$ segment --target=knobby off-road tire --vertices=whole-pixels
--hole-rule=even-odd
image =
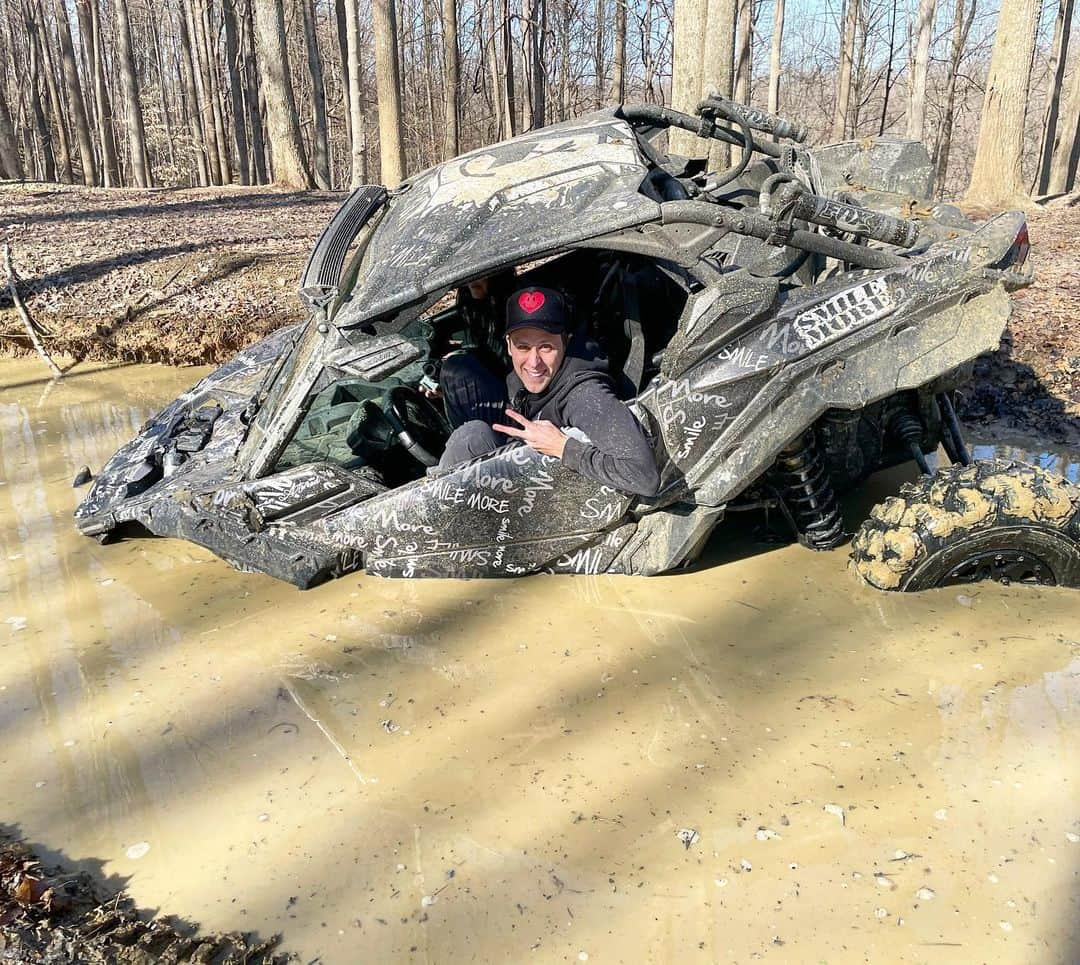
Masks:
[[[853,566],[862,578],[879,589],[913,591],[986,579],[1080,587],[1080,489],[1056,474],[1017,461],[993,460],[950,466],[901,489],[901,493],[876,506],[858,531],[852,545]]]

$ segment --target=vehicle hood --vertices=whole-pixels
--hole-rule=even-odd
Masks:
[[[76,525],[85,535],[102,535],[123,522],[139,519],[141,507],[194,487],[210,487],[228,479],[236,467],[235,455],[247,432],[247,412],[274,363],[287,354],[302,326],[294,325],[279,330],[242,352],[180,396],[147,421],[138,435],[119,449],[103,467],[75,513]],[[162,466],[164,451],[175,448],[183,452],[183,462],[167,475]]]
[[[607,110],[479,149],[413,176],[391,195],[387,210],[377,225],[354,283],[335,314],[334,323],[344,331],[392,313],[403,306],[499,268],[601,235],[660,218],[659,204],[637,191],[649,170],[630,126]]]

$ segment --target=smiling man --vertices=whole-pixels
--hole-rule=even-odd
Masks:
[[[505,424],[490,425],[481,421],[469,421],[452,432],[439,467],[453,466],[504,445],[508,437],[519,439],[537,451],[559,459],[576,472],[620,491],[646,496],[656,495],[661,481],[648,437],[629,409],[617,397],[605,361],[591,345],[570,340],[568,312],[561,294],[553,289],[536,287],[516,291],[507,301],[505,338],[513,369],[506,379],[509,403]]]

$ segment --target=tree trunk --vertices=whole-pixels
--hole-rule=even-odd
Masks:
[[[52,115],[56,123],[61,182],[69,184],[74,182],[71,149],[63,106],[56,82],[56,73],[44,11],[38,2],[34,0],[34,15],[39,26],[39,36],[41,47],[43,72]]]
[[[213,182],[209,161],[210,155],[206,148],[203,125],[203,119],[198,94],[198,72],[188,26],[188,20],[183,9],[179,9],[180,70],[188,116],[188,122],[194,143],[199,186],[206,186]]]
[[[396,16],[394,0],[372,0],[372,6],[380,144],[380,180],[388,188],[396,187],[404,177],[405,166],[402,139],[400,77],[396,37]]]
[[[879,121],[878,135],[883,136],[887,125],[888,108],[892,89],[894,84],[893,65],[896,47],[895,40],[898,0],[891,0],[888,51],[884,76],[882,106]]]
[[[459,116],[460,112],[459,99],[460,70],[459,61],[457,0],[442,0],[442,15],[444,75],[444,117],[445,131],[444,156],[448,158],[456,156],[460,151]]]
[[[1040,159],[1038,188],[1039,194],[1045,194],[1048,187],[1061,98],[1063,91],[1074,5],[1074,0],[1059,0],[1058,14],[1055,23],[1055,31],[1048,74],[1053,78],[1047,97],[1047,104],[1044,122],[1043,146]],[[1080,61],[1073,69],[1080,72]]]
[[[198,28],[201,36],[201,44],[205,55],[210,103],[214,127],[214,140],[223,184],[231,183],[232,175],[224,120],[218,59],[215,44],[211,42],[215,35],[211,27],[209,0],[199,0]]]
[[[29,75],[24,81],[28,89],[29,106],[31,111],[38,152],[41,159],[43,180],[54,183],[57,179],[55,157],[52,145],[51,133],[42,104],[42,89],[43,85],[41,55],[41,47],[37,26],[33,21],[29,10],[24,7],[23,14],[23,24],[27,34],[26,40],[29,57],[28,70]]]
[[[355,188],[367,181],[366,156],[366,133],[362,84],[359,24],[356,0],[346,0],[347,56],[348,60],[351,145],[351,186]]]
[[[544,43],[547,35],[548,17],[547,0],[533,0],[534,31],[533,40],[532,86],[534,93],[534,128],[544,127],[547,122],[547,77],[545,69]]]
[[[846,13],[840,53],[840,66],[836,104],[831,134],[832,142],[844,140],[847,126],[851,86],[852,69],[859,0],[846,0]]]
[[[84,185],[94,185],[98,183],[98,179],[93,147],[76,59],[64,0],[54,0],[54,13],[56,21],[61,54],[61,61],[68,98],[68,104],[76,130]]]
[[[716,89],[725,99],[733,95],[736,0],[708,0],[706,29],[701,32],[703,47],[701,57],[702,71],[701,94]],[[714,140],[707,145],[709,170],[719,170],[727,167],[730,162],[730,149],[726,143]]]
[[[753,0],[739,0],[738,11],[737,44],[734,93],[732,98],[738,103],[749,104],[751,87]]]
[[[325,105],[325,93],[323,83],[323,66],[316,33],[313,5],[312,0],[301,0],[304,25],[308,72],[312,90],[314,132],[313,169],[316,185],[321,189],[326,190],[330,188],[328,128]]]
[[[703,61],[706,45],[705,36],[713,26],[708,18],[709,8],[708,0],[674,0],[672,80],[672,108],[691,114],[703,95]],[[669,127],[668,136],[669,151],[682,156],[691,156],[707,150],[707,146],[688,131]]]
[[[1025,110],[1029,93],[1032,59],[1038,23],[1039,7],[1038,0],[1002,0],[992,57],[987,78],[979,133],[971,179],[965,200],[1003,207],[1026,200],[1022,167]]]
[[[524,95],[522,99],[522,131],[531,131],[534,127],[534,91],[532,81],[534,52],[532,48],[534,29],[533,25],[534,7],[532,0],[522,0],[521,6],[522,10],[521,18],[522,22],[522,68]]]
[[[21,180],[24,175],[22,163],[18,150],[17,143],[8,104],[4,85],[0,83],[0,176],[14,180]]]
[[[569,118],[570,106],[570,31],[569,0],[561,0],[560,6],[561,18],[559,33],[560,66],[559,89],[559,117],[563,122]]]
[[[89,49],[97,110],[98,133],[101,150],[104,187],[121,187],[113,123],[113,115],[105,68],[104,41],[102,33],[98,0],[80,0],[88,10],[89,32]]]
[[[487,67],[485,73],[490,82],[492,113],[494,120],[494,140],[499,140],[506,135],[503,131],[504,113],[502,105],[503,97],[503,89],[498,52],[500,31],[498,25],[497,9],[494,0],[483,0],[481,8],[486,22],[485,43]]]
[[[605,48],[604,26],[605,22],[605,0],[595,0],[596,6],[594,33],[594,57],[596,78],[595,93],[595,109],[603,108],[606,83]]]
[[[352,141],[351,114],[351,98],[349,64],[349,51],[347,35],[347,25],[346,4],[345,0],[333,0],[333,4],[335,23],[335,34],[337,43],[339,59],[339,80],[342,90],[343,112],[346,142],[350,145]]]
[[[939,198],[944,194],[949,157],[951,149],[954,118],[956,87],[960,65],[976,10],[976,0],[972,0],[972,5],[965,16],[965,0],[956,0],[950,62],[946,90],[944,118],[940,129],[940,138],[935,151],[935,181]]]
[[[222,185],[226,179],[221,164],[221,156],[216,137],[207,53],[204,46],[201,25],[201,14],[196,5],[197,0],[181,0],[190,40],[196,92],[200,122],[211,182],[215,185]]]
[[[119,43],[120,73],[123,86],[133,173],[136,186],[144,188],[151,187],[153,183],[151,170],[148,163],[144,126],[138,89],[127,5],[127,0],[114,0],[114,8],[116,12]]]
[[[261,110],[261,93],[258,77],[253,9],[254,0],[245,0],[243,39],[242,45],[244,52],[245,98],[250,125],[252,160],[255,183],[265,184],[269,181],[266,163],[266,153]]]
[[[773,27],[770,49],[770,71],[768,95],[768,111],[773,114],[780,114],[780,88],[782,43],[785,12],[785,0],[775,0]]]
[[[627,14],[626,5],[627,0],[614,0],[615,6],[614,41],[610,102],[617,105],[624,102],[626,94],[626,33],[627,27],[626,18]]]
[[[255,0],[255,24],[262,89],[266,102],[267,124],[273,168],[272,179],[274,184],[305,190],[313,188],[312,178],[305,160],[286,48],[284,12],[278,0]]]
[[[907,137],[911,139],[922,140],[924,133],[927,83],[930,49],[935,11],[935,0],[920,0],[917,11],[915,55],[912,62],[907,121]]]
[[[645,0],[644,12],[640,34],[641,46],[641,55],[643,71],[644,97],[646,103],[656,103],[654,84],[656,74],[656,63],[652,47],[653,8],[654,0]]]
[[[223,0],[222,9],[226,42],[226,54],[228,62],[230,97],[232,112],[233,132],[237,155],[239,184],[248,186],[251,182],[241,70],[239,37],[235,4],[236,0]]]
[[[1071,78],[1071,87],[1060,123],[1057,128],[1053,148],[1047,188],[1047,194],[1064,194],[1075,186],[1078,157],[1080,153],[1080,93],[1080,64],[1074,66]]]
[[[513,49],[509,0],[502,0],[501,9],[501,22],[499,26],[501,65],[501,76],[503,84],[502,101],[504,112],[504,126],[505,136],[512,137],[517,133],[517,122],[515,80]]]

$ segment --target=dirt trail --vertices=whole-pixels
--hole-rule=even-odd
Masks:
[[[147,538],[103,546],[74,532],[72,476],[83,463],[96,467],[155,409],[203,373],[134,365],[95,374],[84,366],[52,385],[35,358],[0,361],[0,574],[0,819],[64,854],[66,865],[120,878],[134,902],[219,932],[283,933],[283,949],[328,965],[391,961],[682,962],[992,962],[1035,964],[1079,960],[1080,644],[1077,591],[990,585],[909,595],[882,594],[858,583],[847,569],[847,548],[821,554],[758,542],[750,519],[719,530],[698,569],[662,578],[544,577],[497,581],[384,581],[356,574],[304,594],[263,576],[239,573],[191,543]],[[847,507],[850,523],[883,494],[869,489]]]
[[[283,193],[264,188],[165,189],[90,189],[73,186],[0,183],[0,240],[11,244],[25,299],[35,317],[50,332],[49,345],[57,352],[88,359],[159,361],[182,365],[224,360],[278,326],[301,318],[296,284],[315,239],[343,198],[326,193]],[[0,293],[0,333],[18,332],[9,297]]]

